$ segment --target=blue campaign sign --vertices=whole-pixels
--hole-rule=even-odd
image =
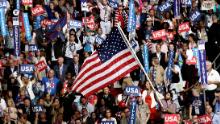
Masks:
[[[39,112],[43,112],[43,107],[39,105],[37,105],[33,107],[33,112],[38,113]]]
[[[196,22],[200,20],[201,18],[201,13],[199,11],[196,11],[192,12],[190,16],[190,20],[193,22]]]
[[[109,5],[113,8],[118,8],[118,4],[117,0],[109,0]]]
[[[141,95],[140,90],[141,89],[137,86],[129,86],[125,88],[125,94],[129,96],[140,96]]]
[[[101,124],[114,124],[114,121],[102,121]]]
[[[136,100],[134,100],[131,102],[130,109],[130,115],[129,124],[136,124],[136,106],[137,108]]]
[[[0,0],[0,8],[6,8],[7,6],[7,0]]]
[[[82,27],[82,22],[77,20],[70,20],[69,25],[70,30],[71,29],[74,28],[78,29]]]
[[[181,5],[184,7],[191,7],[192,5],[192,0],[181,0]]]
[[[159,6],[160,13],[161,12],[169,11],[171,9],[172,5],[171,6],[170,2],[166,1],[168,2],[166,2]]]
[[[34,65],[30,64],[24,64],[20,65],[20,73],[26,74],[30,74],[34,72]]]
[[[37,45],[33,44],[30,44],[28,48],[29,51],[34,52],[38,50],[38,49]]]

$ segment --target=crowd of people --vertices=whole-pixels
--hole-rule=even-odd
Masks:
[[[23,0],[18,3],[14,0],[7,0],[7,4],[5,10],[6,26],[8,33],[6,36],[0,35],[0,54],[1,58],[0,63],[0,124],[97,124],[106,121],[110,121],[116,124],[129,124],[130,115],[130,107],[131,99],[124,94],[124,89],[128,86],[139,86],[141,90],[140,95],[136,97],[137,106],[136,109],[136,124],[164,124],[165,114],[178,114],[180,118],[178,123],[182,123],[187,120],[194,124],[199,123],[197,118],[204,115],[209,116],[213,124],[220,124],[220,76],[218,70],[214,68],[212,61],[219,62],[214,58],[220,53],[220,4],[218,0],[209,0],[213,3],[211,9],[207,10],[201,9],[205,0],[188,0],[192,3],[188,5],[185,4],[187,0],[179,0],[180,4],[179,8],[180,12],[177,17],[174,11],[176,0],[134,0],[136,20],[136,30],[130,34],[127,30],[129,15],[129,3],[131,0],[86,0],[88,10],[82,11],[81,0],[32,0],[31,5],[27,6],[23,5]],[[147,60],[149,64],[148,79],[140,68],[135,70],[125,77],[114,83],[89,96],[83,96],[81,93],[71,92],[71,87],[80,71],[82,65],[85,59],[95,52],[106,38],[113,28],[118,28],[118,25],[131,40],[132,45],[140,61],[144,65],[146,58],[143,57],[144,49],[146,45],[149,53]],[[197,65],[189,62],[193,55],[193,49],[198,47],[201,40],[205,41],[206,57],[207,85],[203,85],[201,81]],[[16,56],[17,45],[15,44],[13,12],[20,4],[19,14],[20,42],[19,50],[20,54]],[[40,61],[47,66],[41,70],[35,67],[31,73],[26,73],[22,72],[21,65],[38,65]],[[163,29],[172,34],[173,38],[168,37],[160,39],[154,39],[153,32],[158,31]],[[27,29],[22,17],[22,13],[28,13],[31,33],[31,40],[27,40],[26,33]],[[178,30],[179,25],[185,22],[189,22],[189,31],[180,33]],[[37,16],[33,15],[32,8],[40,6],[43,8],[44,12]],[[195,20],[190,17],[193,11],[198,11],[202,16]],[[160,6],[167,2],[172,6],[168,10],[161,11]],[[78,21],[81,27],[72,27],[69,23],[73,20]],[[167,76],[167,72],[170,68],[172,76],[171,78]],[[85,23],[86,17],[91,23]],[[30,46],[34,46],[34,50],[30,50]],[[173,51],[173,57],[171,57],[170,51]],[[172,65],[170,62],[170,57],[172,60]],[[116,6],[111,5],[115,2]]]

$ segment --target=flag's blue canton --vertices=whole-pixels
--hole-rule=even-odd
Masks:
[[[100,60],[103,62],[104,62],[110,59],[116,54],[121,51],[127,48],[126,44],[124,43],[120,33],[118,29],[116,27],[114,30],[113,28],[111,32],[108,36],[106,40],[105,40],[97,51],[98,51]]]

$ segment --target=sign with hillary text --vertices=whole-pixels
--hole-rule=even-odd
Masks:
[[[208,84],[207,77],[206,61],[206,55],[205,46],[205,42],[201,40],[199,42],[199,53],[198,51],[199,57],[199,68],[200,74],[199,72],[200,76],[201,82],[203,84]]]
[[[32,37],[30,25],[28,14],[29,13],[23,13],[23,17],[25,30],[26,39],[27,41],[31,41],[32,39]]]
[[[130,109],[130,113],[129,124],[136,124],[136,110],[137,104],[136,100],[132,100],[131,102]]]
[[[6,36],[8,31],[7,32],[6,22],[5,9],[4,8],[0,8],[0,22],[1,30],[1,34],[4,38]]]
[[[13,26],[13,32],[14,46],[15,48],[14,53],[15,57],[19,57],[20,55],[20,27],[18,26]]]

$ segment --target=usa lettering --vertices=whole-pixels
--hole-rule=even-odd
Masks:
[[[189,27],[188,22],[187,24],[183,24],[179,26],[179,31],[185,31],[189,30]]]
[[[44,9],[40,6],[33,8],[32,11],[33,16],[34,15],[38,15],[44,13]]]
[[[126,89],[126,93],[137,94],[139,93],[139,90],[137,88],[133,87],[127,87]]]
[[[165,118],[165,122],[178,122],[178,117],[176,116],[166,116]]]
[[[195,21],[198,17],[200,14],[197,10],[194,14],[192,14],[191,18],[190,16],[191,20]]]
[[[165,36],[165,31],[163,30],[161,31],[159,31],[153,32],[153,35],[154,39],[159,39]]]
[[[34,70],[32,66],[21,66],[21,71],[24,72],[33,72]]]
[[[162,12],[172,6],[168,3],[164,3],[166,4],[161,5],[159,9],[161,10],[159,11],[163,11]]]

